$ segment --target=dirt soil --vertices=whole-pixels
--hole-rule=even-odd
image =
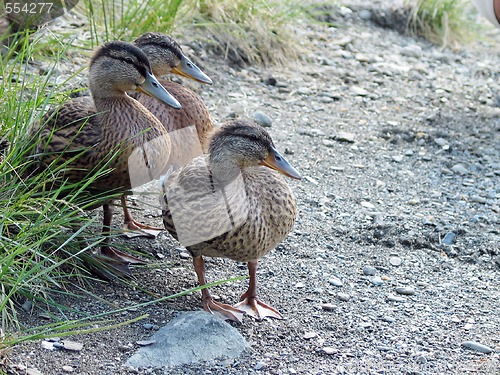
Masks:
[[[288,181],[296,194],[299,212],[295,228],[286,240],[261,261],[259,276],[261,298],[279,309],[286,319],[257,322],[247,317],[236,328],[251,344],[253,350],[234,362],[224,361],[169,370],[171,374],[500,374],[500,160],[499,32],[490,28],[486,39],[453,51],[381,26],[372,20],[383,18],[385,13],[359,1],[347,1],[348,7],[327,9],[326,16],[336,27],[297,23],[297,36],[307,48],[302,52],[304,60],[291,63],[288,67],[237,67],[214,53],[204,51],[181,36],[177,40],[190,46],[195,60],[216,83],[210,87],[187,83],[202,95],[217,123],[233,117],[253,118],[258,111],[273,119],[269,130],[277,147],[304,176],[302,181]],[[116,322],[149,313],[147,319],[114,330],[70,338],[84,345],[81,351],[50,351],[42,348],[40,341],[17,345],[6,357],[12,373],[26,373],[25,368],[37,369],[41,374],[164,374],[162,369],[128,369],[123,365],[143,341],[180,312],[201,309],[199,293],[124,313],[116,318]],[[137,250],[150,255],[151,266],[133,269],[137,284],[161,297],[197,286],[191,259],[170,235],[163,233],[155,239],[132,239]],[[79,311],[92,314],[151,300],[155,297],[138,288],[128,288],[115,283],[97,283],[92,291],[99,299],[62,300]],[[222,259],[207,259],[208,279],[213,281],[247,274],[245,265]],[[246,287],[246,280],[217,286],[211,290],[224,302],[235,303]],[[148,208],[135,216],[161,226],[160,208]],[[35,309],[33,314],[19,313],[28,325],[47,323]],[[460,345],[473,340],[494,350],[488,355]]]

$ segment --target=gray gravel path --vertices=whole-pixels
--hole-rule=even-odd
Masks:
[[[259,272],[260,292],[264,300],[279,308],[286,320],[257,322],[247,318],[237,328],[250,344],[253,350],[237,360],[220,360],[205,365],[185,366],[167,372],[173,374],[500,374],[500,162],[499,33],[492,30],[485,40],[458,50],[443,49],[429,43],[374,24],[362,1],[346,1],[350,7],[330,14],[337,27],[298,24],[298,35],[312,46],[303,52],[306,62],[294,63],[285,68],[233,68],[215,56],[195,50],[197,60],[216,83],[212,88],[192,86],[200,91],[217,122],[237,116],[256,118],[267,124],[277,146],[305,177],[301,182],[289,181],[297,196],[300,213],[294,232],[263,261]],[[200,309],[199,295],[192,295],[122,315],[124,319],[148,312],[151,317],[127,328],[73,339],[85,343],[81,352],[47,351],[36,342],[14,348],[9,356],[11,364],[26,365],[47,374],[63,373],[62,365],[70,366],[78,374],[114,374],[118,373],[163,374],[161,369],[126,370],[122,366],[137,348],[137,340],[146,340],[181,311]],[[162,296],[197,285],[190,259],[169,236],[162,233],[156,240],[134,239],[138,249],[158,257],[158,267],[135,271],[140,285]],[[128,290],[117,285],[97,285],[95,293],[121,307],[150,300],[151,296],[137,289]],[[208,279],[217,280],[246,274],[246,266],[226,260],[208,259]],[[244,281],[215,287],[212,292],[228,303],[235,303],[246,285]],[[79,300],[71,302],[81,310],[95,312],[109,308],[104,304]],[[151,223],[160,224],[159,210],[150,209]]]

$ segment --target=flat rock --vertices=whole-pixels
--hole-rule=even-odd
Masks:
[[[411,295],[415,294],[415,290],[413,288],[409,287],[399,287],[395,289],[398,294],[407,295]]]
[[[222,358],[226,359],[239,357],[249,346],[245,339],[234,327],[215,316],[203,311],[182,313],[156,332],[150,339],[155,343],[141,348],[131,357],[127,360],[126,365],[134,368],[157,367],[171,367],[189,364],[195,364]]]
[[[333,139],[338,142],[353,143],[355,142],[355,137],[356,137],[354,133],[344,132],[339,132],[339,133],[333,136]]]
[[[466,341],[461,344],[463,347],[479,352],[487,354],[492,353],[494,350],[487,346],[474,341]]]
[[[255,121],[256,122],[260,125],[264,127],[271,127],[272,125],[272,119],[266,114],[262,112],[258,111],[256,111],[253,116]]]

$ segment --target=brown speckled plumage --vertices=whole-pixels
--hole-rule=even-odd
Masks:
[[[42,119],[43,127],[36,153],[40,155],[40,164],[46,168],[53,163],[62,164],[74,157],[80,155],[68,163],[64,174],[70,181],[77,182],[82,180],[91,172],[103,167],[114,169],[96,180],[89,188],[96,191],[127,190],[131,188],[128,161],[128,157],[135,148],[144,146],[148,142],[154,139],[163,139],[162,154],[153,160],[147,160],[156,167],[165,169],[168,158],[170,147],[169,139],[162,128],[154,127],[158,123],[154,116],[132,99],[127,97],[110,99],[100,105],[98,111],[90,97],[80,97],[64,104],[59,108],[46,114]]]
[[[34,127],[40,134],[37,149],[38,168],[46,168],[67,163],[64,170],[64,178],[77,182],[84,180],[90,172],[103,168],[111,170],[91,183],[87,189],[92,192],[107,192],[111,191],[124,192],[131,188],[129,169],[129,157],[134,150],[141,150],[146,165],[151,177],[158,177],[166,169],[171,148],[169,136],[162,124],[141,104],[127,95],[127,91],[145,88],[146,83],[154,79],[146,56],[140,49],[131,44],[123,42],[111,42],[105,44],[94,53],[89,70],[89,80],[92,97],[81,97],[68,101],[60,107],[45,114],[40,124]],[[104,226],[103,233],[108,234],[113,210],[111,204],[105,204]],[[110,256],[118,255],[116,251],[109,248],[109,241],[100,250]],[[159,90],[157,95],[169,95],[165,91]],[[154,140],[154,145],[147,143]]]
[[[167,107],[150,97],[141,93],[135,93],[131,94],[159,119],[169,133],[189,127],[194,125],[201,148],[205,151],[208,145],[208,138],[213,128],[213,123],[208,109],[199,95],[184,86],[166,79],[159,79],[160,83],[181,103],[182,108],[178,110]],[[203,83],[210,83],[206,80],[201,81],[195,77],[189,75],[184,72],[180,73],[176,70],[181,64],[182,59],[186,59],[179,44],[173,39],[167,35],[159,33],[147,33],[138,38],[134,43],[143,50],[150,60],[153,73],[158,77],[172,73],[180,74]],[[174,135],[170,138],[172,142],[171,164],[183,165],[200,154],[200,148],[186,149],[192,140],[187,140]],[[195,65],[188,60],[189,67],[203,74]]]
[[[92,97],[80,97],[71,100],[44,115],[41,121],[42,127],[37,152],[41,166],[47,167],[55,161],[60,165],[79,155],[75,160],[69,162],[64,176],[75,182],[81,181],[91,171],[104,165],[108,168],[113,168],[112,172],[98,179],[90,188],[97,190],[108,191],[115,189],[124,190],[130,189],[130,179],[128,171],[128,158],[135,147],[142,147],[152,140],[161,140],[161,147],[153,160],[147,160],[152,168],[165,169],[170,152],[170,139],[163,126],[146,108],[126,94],[126,90],[133,89],[144,82],[146,73],[151,71],[147,57],[137,48],[129,43],[113,42],[106,44],[95,52],[90,65],[89,78]]]
[[[211,142],[209,154],[198,157],[182,169],[173,174],[164,184],[164,199],[163,219],[165,227],[174,237],[181,240],[178,230],[193,234],[186,246],[195,259],[202,262],[202,256],[225,257],[237,261],[248,262],[256,267],[256,261],[264,256],[279,244],[292,229],[297,213],[295,198],[290,188],[278,173],[259,164],[275,151],[271,138],[265,130],[253,122],[241,120],[235,120],[227,123],[215,133]],[[233,320],[239,320],[238,311],[227,312],[228,305],[223,305],[223,312],[206,291],[204,295],[204,308],[210,311],[216,311]],[[214,196],[224,189],[223,204],[217,205],[215,209],[206,209],[213,205]],[[186,217],[182,215],[182,223],[173,219],[174,210],[183,210],[190,214]],[[201,285],[204,280],[203,264],[198,264],[197,272]],[[275,314],[264,313],[263,316],[282,317],[274,309],[270,308]],[[301,178],[295,170],[292,177]],[[291,168],[280,154],[281,161]],[[263,318],[258,313],[252,316]],[[197,238],[203,241],[195,243]],[[182,224],[185,228],[178,228]]]

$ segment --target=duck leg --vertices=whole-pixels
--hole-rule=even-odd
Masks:
[[[137,231],[148,237],[156,237],[156,235],[151,233],[146,232],[146,230],[151,231],[156,231],[161,232],[164,228],[153,227],[137,222],[132,216],[127,206],[125,193],[121,198],[121,204],[123,211],[124,217],[123,230],[132,231]]]
[[[102,234],[105,238],[104,243],[100,250],[101,256],[102,254],[101,260],[111,263],[113,267],[121,269],[122,267],[124,271],[128,270],[127,274],[130,272],[128,268],[128,264],[147,264],[146,262],[140,259],[118,250],[114,249],[110,246],[110,237],[111,225],[113,213],[113,204],[104,204],[103,207],[104,214]]]
[[[283,319],[283,317],[277,310],[266,304],[258,300],[257,295],[257,289],[256,274],[258,263],[256,260],[247,263],[249,274],[249,286],[247,291],[242,295],[239,303],[234,306],[239,309],[258,320],[261,320],[266,317],[270,317],[278,319]]]
[[[231,320],[240,323],[242,322],[243,315],[242,311],[232,306],[224,304],[214,301],[208,289],[204,288],[202,291],[202,298],[203,306],[204,310],[216,315],[225,320]],[[199,285],[203,286],[207,284],[206,280],[205,271],[206,271],[204,260],[201,255],[193,258],[193,262],[198,279]]]

